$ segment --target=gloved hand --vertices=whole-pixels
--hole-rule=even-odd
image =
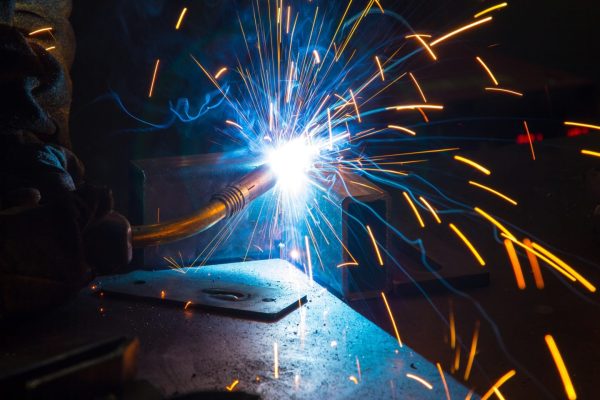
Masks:
[[[72,32],[67,20],[70,7],[70,0],[28,0],[10,1],[0,0],[0,115],[0,315],[45,310],[65,302],[97,274],[107,273],[129,262],[131,258],[131,229],[127,220],[113,210],[112,195],[107,188],[93,186],[85,183],[83,163],[69,150],[68,120],[71,95],[68,71],[74,48]],[[41,26],[53,26],[52,35],[28,35]]]
[[[20,158],[19,168],[11,167],[0,160],[1,171],[0,175],[4,191],[0,197],[0,309],[5,313],[32,311],[55,306],[66,301],[97,274],[109,273],[129,262],[131,258],[131,229],[127,219],[113,211],[112,195],[107,188],[89,185],[82,182],[83,170],[79,161],[70,151],[56,146],[15,144],[9,147],[5,145],[0,153],[9,152]],[[1,157],[10,163],[12,157]]]

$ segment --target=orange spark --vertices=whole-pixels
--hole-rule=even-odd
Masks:
[[[571,274],[552,260],[540,252],[533,248],[533,244],[529,247],[519,242],[515,239],[509,237],[503,233],[500,235],[505,238],[510,239],[513,243],[526,250],[533,252],[536,256],[540,258],[544,261],[550,266],[560,273],[568,279],[573,282],[578,280]]]
[[[475,206],[474,210],[494,225],[508,237],[516,241],[516,239],[514,235],[506,228],[503,225],[490,215],[481,209]]]
[[[447,383],[445,377],[445,376],[440,363],[438,362],[436,365],[442,380],[443,385],[445,390],[446,398],[447,400],[451,400],[451,399]]]
[[[523,274],[519,260],[513,244],[511,240],[505,239],[504,241],[505,247],[509,257],[515,276],[517,283],[519,289],[524,290],[526,287],[525,279]]]
[[[227,73],[228,68],[224,67],[220,69],[215,76],[215,80],[219,79],[226,71]]]
[[[355,98],[353,91],[351,89],[349,90],[356,113],[359,124],[360,123],[362,122],[361,117],[359,111],[358,105]]]
[[[375,56],[375,60],[381,75],[382,81],[385,81],[385,77],[383,68],[382,67],[381,63],[378,56]]]
[[[524,125],[527,135],[530,146],[531,151],[532,155],[532,158],[535,162],[536,158],[534,150],[533,143],[530,131],[528,127],[528,125],[526,121],[524,121]]]
[[[379,0],[374,0],[376,4],[380,10],[383,15],[385,12],[381,5]]]
[[[539,263],[536,256],[533,252],[528,249],[531,248],[531,243],[530,239],[526,238],[522,241],[526,248],[526,252],[532,271],[534,278],[535,283],[537,288],[542,290],[544,287],[544,282]]]
[[[413,35],[408,35],[404,38],[407,38],[405,39],[414,38],[420,42],[420,43],[423,47],[429,54],[434,61],[437,61],[437,57],[436,55],[431,48],[426,42],[423,38],[425,37],[430,38],[431,36],[429,35],[415,34]]]
[[[506,400],[505,398],[499,390],[495,387],[494,386],[493,390],[496,395],[497,396],[499,400]]]
[[[313,54],[315,61],[316,64],[320,64],[321,62],[321,60],[318,52],[315,48],[315,50],[313,50]]]
[[[187,310],[190,305],[192,305],[192,301],[187,301],[184,307],[184,310]]]
[[[384,264],[379,248],[372,231],[369,225],[366,225],[367,230],[372,242],[374,248],[376,252],[377,258],[380,265],[380,266],[384,266]]]
[[[423,220],[417,208],[413,202],[411,198],[407,192],[403,192],[403,194],[406,200],[410,206],[418,221],[421,228],[425,228],[425,225]]]
[[[355,376],[351,375],[350,377],[349,375],[349,380],[353,382],[354,384],[358,384],[358,380]]]
[[[426,102],[427,104],[427,99],[422,89],[412,72],[409,72],[409,75],[414,84],[418,90],[425,104]]]
[[[418,36],[429,38],[433,37],[432,36],[427,34],[411,34],[413,35],[409,35],[405,36],[406,39],[410,38],[414,38]]]
[[[160,63],[160,59],[157,59],[156,61],[154,70],[150,87],[148,97],[151,98],[153,94],[155,83],[159,67]]]
[[[466,395],[465,400],[471,400],[472,397],[474,393],[474,389],[472,389],[467,393],[467,397]]]
[[[340,109],[344,107],[350,103],[350,102],[345,99],[345,98],[341,96],[336,93],[334,93],[334,96],[341,100],[341,101],[345,103],[344,105],[340,106],[337,108],[336,109],[340,108]]]
[[[577,122],[566,121],[564,124],[566,126],[571,126],[582,127],[591,129],[596,130],[600,130],[600,126]]]
[[[477,260],[481,266],[485,266],[486,264],[484,260],[480,255],[476,249],[469,240],[454,224],[450,223],[449,226],[464,243],[466,245]]]
[[[464,376],[464,380],[466,381],[469,379],[473,363],[476,353],[479,334],[480,327],[480,323],[481,322],[477,321],[474,328],[470,350],[468,361],[465,369]]]
[[[382,172],[397,175],[404,176],[408,176],[408,173],[400,171],[391,170],[387,169],[373,168],[361,168],[361,170],[366,171],[378,172]]]
[[[398,153],[381,156],[370,157],[373,159],[388,158],[400,156],[417,155],[423,154],[440,153],[444,152],[457,151],[461,149],[457,147],[453,147],[455,148],[446,148],[429,150],[410,152]]]
[[[438,224],[441,224],[442,222],[434,208],[430,205],[430,204],[424,197],[420,196],[419,199],[426,207],[430,212],[431,213]]]
[[[501,193],[496,190],[489,187],[481,184],[474,181],[469,181],[469,184],[487,191],[503,199],[511,204],[515,206],[518,204],[516,201],[509,197]]]
[[[395,110],[399,111],[404,110],[427,109],[438,110],[443,110],[444,106],[440,105],[422,104],[416,104],[412,105],[403,105],[399,106],[387,107],[386,110]]]
[[[161,299],[165,299],[166,297],[166,292],[163,290],[162,289],[160,295]]]
[[[437,39],[430,43],[430,46],[433,47],[442,42],[450,38],[463,32],[488,22],[492,20],[491,16],[472,23],[459,28]]]
[[[450,304],[449,318],[450,338],[450,348],[454,350],[456,346],[456,336],[455,319],[452,301]]]
[[[232,121],[228,120],[226,120],[225,123],[229,125],[233,126],[241,130],[243,129],[242,126]]]
[[[459,347],[457,347],[455,352],[454,365],[453,364],[454,371],[458,371],[460,368],[460,362],[461,348]]]
[[[235,379],[229,386],[226,386],[226,390],[230,392],[234,390],[235,387],[239,384],[239,380]]]
[[[597,157],[600,157],[600,152],[593,151],[584,149],[582,151],[581,149],[581,154],[586,155]]]
[[[407,372],[406,377],[414,380],[420,383],[428,389],[431,390],[433,389],[433,386],[428,382],[424,379],[416,375],[409,373],[408,374]]]
[[[29,33],[28,32],[28,36],[33,36],[43,32],[50,32],[54,29],[51,27],[46,27],[38,29],[37,29]]]
[[[388,128],[391,129],[402,131],[409,134],[413,136],[416,136],[416,132],[413,131],[407,128],[402,127],[397,125],[388,125]]]
[[[290,24],[291,10],[291,6],[288,5],[287,12],[286,29],[286,34],[289,34],[290,28]]]
[[[486,14],[491,12],[505,7],[508,6],[508,3],[504,2],[488,8],[474,15],[475,20],[476,19]]]
[[[486,175],[491,175],[491,171],[480,164],[476,162],[465,157],[460,156],[455,154],[454,158],[455,160],[466,164],[478,170]]]
[[[501,88],[487,87],[485,89],[486,91],[495,92],[513,95],[519,97],[523,97],[524,95],[523,93],[513,90]]]
[[[497,86],[499,85],[499,83],[490,69],[486,64],[480,57],[476,57],[476,59],[481,65],[487,73],[491,79],[493,83]]]
[[[494,394],[495,390],[498,390],[500,386],[501,386],[516,374],[516,370],[511,370],[504,375],[500,378],[494,384],[481,398],[481,400],[486,400],[490,398],[492,394]]]
[[[183,20],[187,12],[187,8],[183,8],[181,12],[175,27],[176,30],[179,30],[181,26]]]
[[[337,268],[349,267],[352,266],[356,266],[360,265],[356,262],[346,262],[344,263],[339,264],[338,263]]]
[[[428,123],[430,122],[428,117],[426,113],[420,108],[418,110],[422,116],[425,122]]]
[[[592,293],[596,292],[596,287],[592,284],[575,270],[557,256],[544,248],[540,245],[536,243],[532,243],[532,248],[538,251],[543,254],[561,267],[565,270],[575,278],[587,289]]]
[[[551,335],[545,335],[545,340],[553,358],[557,368],[565,389],[565,391],[569,400],[575,400],[577,396],[567,369],[563,359],[561,355],[554,339]]]
[[[398,330],[396,323],[387,299],[384,292],[380,292],[391,321],[399,346],[400,347],[402,348],[403,346]]]
[[[50,46],[46,48],[45,47],[45,51],[50,51],[56,49],[56,46]]]
[[[377,188],[373,186],[369,185],[363,183],[348,179],[348,182],[350,182],[357,185],[368,188],[372,190],[376,191],[383,194],[384,192]]]

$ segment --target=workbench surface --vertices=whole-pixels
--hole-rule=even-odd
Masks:
[[[162,304],[155,304],[134,299],[115,299],[86,290],[69,306],[46,315],[11,324],[2,329],[0,345],[0,372],[13,369],[46,355],[53,355],[77,345],[114,336],[137,336],[141,343],[138,378],[147,380],[168,396],[210,389],[224,390],[238,379],[236,390],[259,394],[264,399],[309,399],[396,398],[401,399],[446,398],[445,389],[437,367],[406,346],[400,347],[397,340],[356,312],[316,283],[310,284],[305,275],[285,261],[273,260],[204,267],[187,271],[186,277],[191,280],[210,275],[255,282],[306,293],[308,297],[307,303],[275,322],[260,322]],[[468,390],[456,382],[448,373],[443,372],[452,398],[465,398]],[[135,273],[127,277],[104,278],[98,282],[100,289],[114,279],[137,279]],[[407,377],[407,373],[423,378],[434,387],[429,389],[421,383]],[[278,378],[275,377],[274,343],[278,349]],[[164,271],[160,274],[181,274],[175,271]]]

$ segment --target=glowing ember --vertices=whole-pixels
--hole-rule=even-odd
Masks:
[[[575,400],[577,396],[570,377],[561,354],[560,353],[558,348],[554,339],[551,335],[546,335],[545,340],[551,353],[557,368],[562,381],[565,388],[565,391],[569,400]]]

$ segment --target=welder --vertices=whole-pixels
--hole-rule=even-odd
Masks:
[[[43,310],[64,303],[97,274],[107,273],[131,260],[131,229],[127,220],[113,210],[112,196],[109,189],[86,183],[83,164],[71,150],[68,124],[71,99],[71,85],[69,70],[74,58],[75,40],[68,18],[71,10],[71,0],[0,0],[0,315]],[[45,32],[35,33],[41,26],[52,28]]]

